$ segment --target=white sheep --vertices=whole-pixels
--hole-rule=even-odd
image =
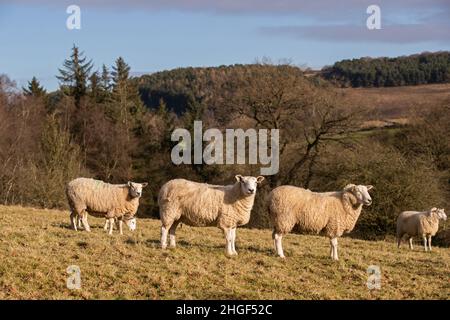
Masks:
[[[72,227],[77,231],[77,221],[80,217],[85,230],[90,232],[90,228],[87,219],[87,214],[99,217],[104,217],[109,220],[109,234],[112,234],[114,219],[124,220],[129,227],[133,225],[132,221],[138,209],[139,204],[139,200],[142,194],[142,190],[148,183],[139,183],[129,182],[126,184],[111,184],[98,180],[86,178],[77,178],[68,183],[66,188],[66,192],[71,212],[70,216]]]
[[[431,237],[437,233],[439,226],[439,220],[446,220],[447,218],[444,209],[433,208],[428,211],[421,212],[415,211],[405,211],[400,214],[397,219],[397,244],[399,248],[400,246],[402,238],[406,233],[409,239],[409,246],[412,251],[413,245],[412,241],[413,236],[420,236],[423,238],[424,248],[427,252],[427,237],[428,239],[428,248],[431,252]]]
[[[161,230],[161,248],[167,248],[167,235],[169,232],[170,238],[170,247],[176,247],[175,234],[177,225],[181,222],[187,225],[194,226],[216,226],[224,232],[226,240],[226,255],[238,255],[235,249],[236,229],[237,227],[248,223],[254,202],[257,186],[265,179],[262,176],[256,177],[236,175],[236,184],[225,186],[194,182],[183,179],[175,179],[164,184],[160,190],[158,200],[162,225]]]
[[[276,251],[279,256],[284,258],[282,243],[282,237],[293,229],[297,225],[301,231],[318,233],[322,231],[330,238],[330,255],[333,260],[338,260],[337,243],[337,238],[348,232],[352,231],[361,212],[363,204],[368,206],[373,202],[367,190],[374,188],[370,186],[349,184],[341,191],[333,192],[319,193],[293,186],[281,186],[274,189],[269,195],[269,213],[274,227],[273,236]]]

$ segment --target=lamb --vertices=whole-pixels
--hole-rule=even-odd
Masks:
[[[99,217],[105,217],[109,222],[109,234],[112,234],[114,219],[124,220],[126,224],[130,226],[139,206],[139,200],[142,194],[142,189],[148,185],[148,183],[141,183],[129,182],[126,184],[117,184],[117,185],[106,183],[102,181],[86,178],[77,178],[68,183],[66,189],[66,193],[71,211],[70,218],[73,229],[77,231],[77,218],[81,218],[81,221],[85,230],[90,232],[90,227],[87,221],[87,214]]]
[[[444,209],[433,208],[428,211],[421,212],[415,211],[405,211],[400,214],[397,219],[397,246],[400,247],[402,237],[406,234],[409,239],[409,246],[412,251],[413,248],[412,240],[413,236],[422,236],[425,250],[431,251],[431,237],[437,233],[439,226],[439,220],[446,220],[447,218]],[[427,237],[428,239],[428,247],[427,244]]]
[[[333,260],[338,260],[337,243],[337,238],[348,232],[352,231],[362,210],[363,205],[368,206],[373,202],[368,192],[373,186],[349,184],[342,191],[319,193],[293,186],[281,186],[274,189],[269,195],[269,213],[274,227],[273,236],[276,252],[281,258],[285,258],[282,246],[282,237],[293,229],[297,225],[301,231],[313,232],[318,233],[322,231],[330,238],[330,255]]]
[[[236,231],[237,227],[248,223],[254,202],[257,187],[265,178],[261,176],[256,177],[236,175],[236,183],[227,186],[199,183],[183,179],[177,179],[171,180],[164,184],[160,190],[158,200],[162,225],[161,230],[161,246],[164,250],[167,246],[167,235],[169,232],[170,243],[170,247],[176,247],[175,234],[177,226],[181,222],[187,225],[200,227],[203,226],[216,226],[221,229],[224,233],[226,241],[226,254],[230,256],[237,255],[235,247]]]
[[[131,231],[137,230],[136,229],[137,225],[137,221],[135,217],[131,217],[133,218],[123,221],[124,219],[122,218],[113,218],[113,222],[110,221],[110,219],[105,219],[104,231],[105,230],[106,231],[110,228],[111,224],[111,223],[115,222],[120,234],[123,235],[123,222],[128,226]],[[78,219],[78,228],[82,228],[82,220],[80,216]]]

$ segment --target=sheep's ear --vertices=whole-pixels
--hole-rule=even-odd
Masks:
[[[131,187],[132,186],[132,182],[130,181],[128,181],[127,184],[128,187]]]
[[[436,214],[438,210],[436,207],[432,207],[434,208],[431,208],[428,214],[428,216],[432,216]]]
[[[368,191],[374,188],[373,185],[367,185],[366,187]]]
[[[344,191],[346,191],[353,192],[355,189],[356,185],[354,184],[349,184],[344,187]]]
[[[146,182],[142,183],[141,184],[142,187],[145,187],[149,184]]]
[[[243,176],[241,175],[237,175],[235,176],[236,180],[236,181],[241,182],[243,178]]]
[[[256,181],[258,184],[263,183],[261,182],[265,180],[266,179],[262,176],[258,176],[256,179]]]

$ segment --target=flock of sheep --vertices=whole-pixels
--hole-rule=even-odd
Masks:
[[[176,247],[176,228],[181,223],[192,226],[216,226],[224,232],[226,243],[226,255],[238,255],[235,248],[236,228],[248,223],[255,198],[257,187],[265,178],[261,176],[255,177],[237,175],[235,184],[225,186],[194,182],[183,179],[170,180],[160,188],[158,199],[161,222],[161,248],[167,248],[167,236],[169,236],[169,247]],[[301,231],[323,233],[330,239],[330,255],[333,260],[338,260],[337,239],[345,233],[352,231],[364,205],[368,206],[373,202],[369,193],[373,186],[348,184],[342,191],[319,193],[292,186],[280,186],[270,192],[268,204],[268,210],[274,228],[273,236],[276,253],[283,258],[282,237],[292,231],[296,225]],[[148,183],[109,184],[98,180],[83,178],[78,178],[68,183],[66,192],[71,212],[70,217],[72,227],[76,230],[81,226],[87,231],[91,231],[87,219],[88,214],[106,219],[105,228],[111,235],[115,224],[122,235],[123,222],[133,231],[136,227],[136,214],[143,189]],[[397,238],[399,247],[403,236],[408,235],[411,250],[413,236],[423,236],[425,251],[431,250],[431,237],[435,235],[439,226],[439,220],[446,220],[444,209],[433,208],[424,212],[410,211],[402,212],[397,219]]]

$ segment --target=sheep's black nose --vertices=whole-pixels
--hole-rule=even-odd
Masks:
[[[252,193],[254,192],[254,189],[248,189],[249,192]]]

